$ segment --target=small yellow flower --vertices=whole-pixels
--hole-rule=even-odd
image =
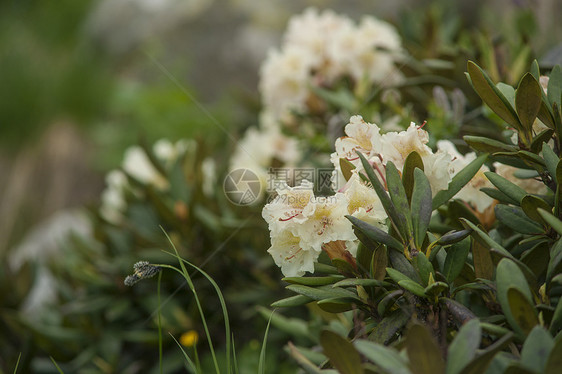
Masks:
[[[196,345],[199,337],[197,332],[194,330],[189,330],[181,335],[180,339],[180,343],[184,346],[187,347],[191,347]]]

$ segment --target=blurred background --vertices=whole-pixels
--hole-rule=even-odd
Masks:
[[[3,327],[10,326],[20,341],[12,341],[13,335],[0,333],[0,372],[14,367],[14,352],[28,352],[28,357],[52,355],[45,348],[48,344],[36,344],[15,322],[17,313],[32,306],[25,304],[37,272],[22,269],[27,259],[41,258],[48,250],[56,251],[56,230],[86,233],[94,230],[83,216],[84,207],[92,209],[99,203],[106,173],[120,165],[126,148],[138,144],[152,144],[161,137],[173,141],[190,137],[211,151],[219,165],[228,162],[228,156],[244,130],[259,122],[258,70],[269,48],[278,46],[289,18],[307,7],[330,8],[358,20],[362,14],[372,14],[397,26],[411,54],[422,51],[425,42],[415,39],[415,25],[431,25],[431,20],[453,20],[456,30],[478,29],[492,38],[507,35],[516,29],[527,38],[525,42],[544,63],[560,60],[561,4],[556,0],[457,1],[354,1],[154,0],[91,0],[27,1],[5,0],[0,3],[0,262],[11,265],[2,267],[0,293]],[[93,372],[120,372],[98,365]],[[60,359],[72,361],[71,355],[60,354]],[[224,177],[218,173],[217,187]],[[26,370],[39,370],[37,365]]]

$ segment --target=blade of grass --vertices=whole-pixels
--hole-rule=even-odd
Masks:
[[[64,374],[64,373],[57,363],[56,362],[52,356],[49,356],[54,365],[60,374]]]
[[[234,340],[234,336],[232,335],[231,339],[232,343],[232,347],[233,363],[234,374],[239,374],[238,363],[237,364],[235,344]]]
[[[169,332],[169,334],[176,343],[182,352],[184,356],[184,357],[190,366],[190,367],[193,371],[197,373],[197,369],[195,365],[189,356],[185,351],[181,345],[173,335]]]
[[[269,329],[273,315],[275,312],[275,310],[271,312],[266,329],[261,349],[260,354],[258,369],[258,373],[261,374],[265,374],[265,359],[267,342],[267,338],[269,330]]]
[[[161,283],[162,273],[160,270],[158,277],[157,289],[158,309],[158,329],[159,357],[159,362],[160,374],[163,374],[163,364],[162,359],[163,355],[162,334],[161,310]]]
[[[18,356],[18,357],[14,370],[14,372],[12,373],[16,374],[17,372],[17,371],[21,357],[21,353],[22,355],[21,351]]]

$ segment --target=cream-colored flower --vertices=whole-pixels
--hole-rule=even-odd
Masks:
[[[301,239],[290,230],[286,229],[271,236],[271,246],[268,250],[276,265],[280,267],[282,272],[286,277],[297,276],[302,276],[306,272],[314,272],[314,264],[317,260],[321,252],[315,250],[309,246],[303,248],[301,245]]]
[[[367,186],[361,179],[358,174],[354,173],[353,174],[348,182],[347,182],[344,193],[347,199],[348,203],[347,209],[349,214],[373,225],[385,228],[384,221],[386,220],[387,216],[381,202],[373,188]]]
[[[268,224],[273,237],[277,233],[286,229],[287,227],[301,224],[306,219],[303,214],[304,209],[314,200],[313,185],[310,181],[304,180],[299,187],[289,187],[285,182],[281,181],[281,187],[277,189],[277,195],[270,203],[266,204],[262,212],[262,216]]]
[[[168,188],[168,182],[160,172],[155,168],[143,149],[138,146],[132,146],[125,151],[124,159],[122,167],[125,172],[140,182],[146,184],[152,185],[162,190]]]

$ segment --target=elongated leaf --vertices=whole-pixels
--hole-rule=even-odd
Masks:
[[[467,135],[463,136],[463,140],[472,148],[477,151],[489,153],[504,152],[516,152],[518,149],[518,147],[485,137]]]
[[[447,308],[449,312],[454,318],[456,320],[461,323],[466,323],[471,320],[476,319],[476,317],[472,311],[460,303],[454,300],[447,298],[440,298],[440,303],[444,304]]]
[[[361,362],[360,355],[353,345],[348,340],[333,332],[328,330],[323,330],[320,335],[320,343],[326,356],[330,359],[331,364],[342,374],[363,374],[364,372]]]
[[[408,280],[412,280],[411,278],[399,271],[392,268],[387,268],[386,270],[389,276],[394,282],[398,283],[399,281]]]
[[[527,216],[535,221],[547,226],[547,223],[538,212],[538,208],[548,211],[552,211],[552,208],[547,202],[540,198],[532,195],[526,195],[521,201],[521,207]]]
[[[486,233],[478,227],[469,221],[465,219],[460,219],[461,223],[466,227],[472,229],[473,231],[471,235],[482,244],[500,254],[504,257],[516,260],[515,259],[512,254],[507,251],[506,249],[496,242]]]
[[[560,65],[556,65],[552,70],[550,74],[548,87],[547,94],[548,100],[552,106],[556,103],[558,108],[562,107],[562,70]]]
[[[559,373],[560,369],[562,366],[562,339],[556,339],[556,340],[548,358],[546,365],[544,369],[544,374],[555,374]]]
[[[414,324],[409,331],[406,340],[406,350],[408,355],[410,368],[413,374],[443,374],[445,371],[445,365],[439,348],[431,335],[426,328],[418,324]]]
[[[288,307],[293,307],[303,305],[313,301],[313,299],[309,297],[302,295],[296,295],[283,299],[279,300],[271,304],[271,307],[275,308]]]
[[[290,285],[285,288],[291,291],[308,297],[318,301],[318,300],[334,298],[350,298],[358,302],[360,302],[359,298],[352,292],[345,290],[341,288],[333,288],[329,286],[319,287],[312,287],[300,285]]]
[[[424,170],[424,166],[423,161],[421,157],[417,152],[413,151],[407,157],[404,164],[402,175],[402,180],[408,200],[409,203],[411,200],[414,188],[414,172],[416,168]]]
[[[521,364],[532,371],[537,372],[544,373],[550,353],[554,346],[554,340],[546,330],[541,326],[536,325],[532,330],[525,341],[521,354]]]
[[[542,154],[545,161],[545,163],[549,172],[553,178],[556,178],[556,169],[558,164],[560,160],[559,158],[549,145],[545,142],[542,145]]]
[[[557,270],[562,262],[562,238],[556,241],[556,243],[552,247],[550,251],[550,260],[548,264],[546,278],[547,286],[549,284],[555,274],[557,274]]]
[[[351,278],[347,278],[349,279],[344,279],[334,284],[332,287],[344,287],[357,286],[359,285],[365,287],[386,287],[391,285],[390,283],[374,279],[365,279]]]
[[[431,217],[432,210],[432,191],[428,180],[423,171],[419,169],[415,169],[414,174],[415,181],[414,184],[414,189],[411,201],[411,223],[413,228],[414,240],[416,247],[420,250],[424,240]]]
[[[476,277],[482,279],[492,280],[494,273],[494,266],[490,252],[485,246],[475,239],[472,243],[472,248],[474,269]]]
[[[461,374],[479,374],[484,373],[496,355],[497,354],[506,347],[513,338],[513,334],[509,333],[504,336],[494,343],[486,348],[481,354],[477,356],[462,370]]]
[[[382,281],[386,275],[386,268],[388,264],[388,260],[387,249],[385,246],[379,246],[375,251],[372,258],[370,271],[371,273],[371,278]]]
[[[521,129],[521,125],[517,116],[517,114],[509,102],[494,84],[485,72],[473,62],[469,61],[467,65],[467,69],[471,79],[474,88],[483,101],[502,119],[516,129]]]
[[[473,319],[464,324],[458,332],[455,338],[450,345],[448,349],[448,357],[446,371],[447,374],[457,374],[461,372],[465,366],[472,361],[476,354],[476,350],[480,347],[481,333],[481,327],[478,319]]]
[[[434,297],[438,296],[445,291],[449,289],[449,285],[448,284],[444,282],[439,281],[431,284],[425,288],[424,293],[430,297]]]
[[[521,291],[514,287],[510,287],[507,292],[507,296],[510,310],[514,320],[525,335],[529,334],[533,327],[539,323],[537,313],[534,307]]]
[[[542,89],[537,81],[530,73],[526,73],[520,81],[516,93],[515,101],[516,105],[516,111],[520,121],[526,133],[531,134],[533,124],[537,116],[540,109],[542,98]]]
[[[480,189],[480,191],[491,197],[496,200],[497,200],[501,203],[507,204],[518,205],[518,202],[510,198],[506,195],[500,191],[494,188],[487,188],[485,187]]]
[[[432,206],[433,210],[435,210],[455,196],[476,174],[488,157],[488,154],[482,154],[470,163],[455,175],[449,183],[447,190],[440,191],[434,196]]]
[[[539,208],[538,207],[537,211],[544,221],[548,223],[558,234],[562,235],[562,221],[561,221],[549,212],[543,209]]]
[[[542,148],[544,143],[549,141],[551,140],[554,133],[554,129],[545,129],[535,136],[531,144],[531,151],[534,153],[538,153]]]
[[[512,261],[508,259],[503,259],[499,262],[496,273],[497,299],[501,306],[507,320],[515,332],[523,339],[527,334],[519,324],[511,308],[508,294],[509,288],[517,288],[527,300],[530,303],[532,299],[532,295],[524,275],[517,265]]]
[[[363,155],[359,152],[357,152],[357,156],[358,155],[369,180],[381,202],[387,214],[391,221],[396,227],[400,234],[403,239],[409,237],[405,231],[406,226],[403,220],[400,220],[400,217],[397,211],[388,194],[374,172],[373,167]]]
[[[427,286],[430,278],[430,275],[433,274],[432,277],[435,278],[435,273],[432,265],[427,258],[423,252],[420,252],[415,258],[413,262],[418,271],[420,277],[424,286]]]
[[[319,369],[317,365],[312,362],[296,347],[295,347],[293,343],[289,341],[288,345],[290,354],[292,358],[294,358],[297,363],[309,374],[323,374],[323,371]]]
[[[388,316],[382,319],[382,320],[375,328],[372,333],[368,339],[381,344],[388,344],[396,335],[396,333],[402,329],[410,319],[411,313],[406,310],[402,309],[397,309]]]
[[[447,255],[444,266],[443,270],[443,274],[449,283],[453,283],[460,273],[465,263],[469,253],[470,249],[471,242],[470,238],[466,238],[461,241],[451,246],[447,251]]]
[[[398,285],[411,293],[420,297],[426,297],[425,293],[425,289],[417,283],[411,280],[402,280],[398,282]]]
[[[286,277],[281,280],[293,284],[299,284],[309,286],[321,286],[326,285],[333,284],[343,279],[343,276],[329,276],[325,277]]]
[[[368,238],[375,241],[386,245],[387,247],[402,251],[404,247],[403,244],[382,230],[353,216],[347,215],[346,217],[352,224],[355,230],[359,231]]]
[[[485,172],[484,174],[493,185],[499,190],[510,198],[518,202],[518,205],[523,197],[527,194],[525,190],[511,182],[505,178],[495,173],[491,172]]]
[[[510,206],[502,204],[497,204],[494,209],[497,219],[506,226],[509,227],[515,231],[524,234],[537,234],[544,231],[541,225],[538,224],[527,217],[522,208],[514,206]]]
[[[472,230],[470,229],[464,229],[466,230],[455,231],[451,231],[445,234],[439,238],[438,243],[439,244],[444,246],[447,245],[453,244],[459,242],[471,234]]]
[[[404,255],[404,254],[397,251],[388,252],[390,263],[393,269],[397,270],[411,279],[416,281],[421,284],[421,280],[417,272],[414,267],[411,263]]]
[[[531,152],[523,150],[517,151],[517,155],[523,160],[531,164],[533,164],[541,168],[546,166],[546,165],[543,159],[539,156]]]
[[[362,354],[369,360],[378,366],[384,373],[393,374],[410,374],[406,360],[395,351],[391,349],[375,343],[365,340],[358,340],[354,342],[354,344],[358,351]]]
[[[341,313],[352,310],[356,307],[347,299],[333,298],[331,299],[324,299],[317,302],[318,307],[324,311],[330,313]]]
[[[399,173],[394,164],[389,161],[386,165],[386,181],[389,194],[399,216],[404,223],[404,219],[406,223],[405,231],[406,229],[409,238],[412,232],[412,219],[410,216],[410,208],[405,190]]]

